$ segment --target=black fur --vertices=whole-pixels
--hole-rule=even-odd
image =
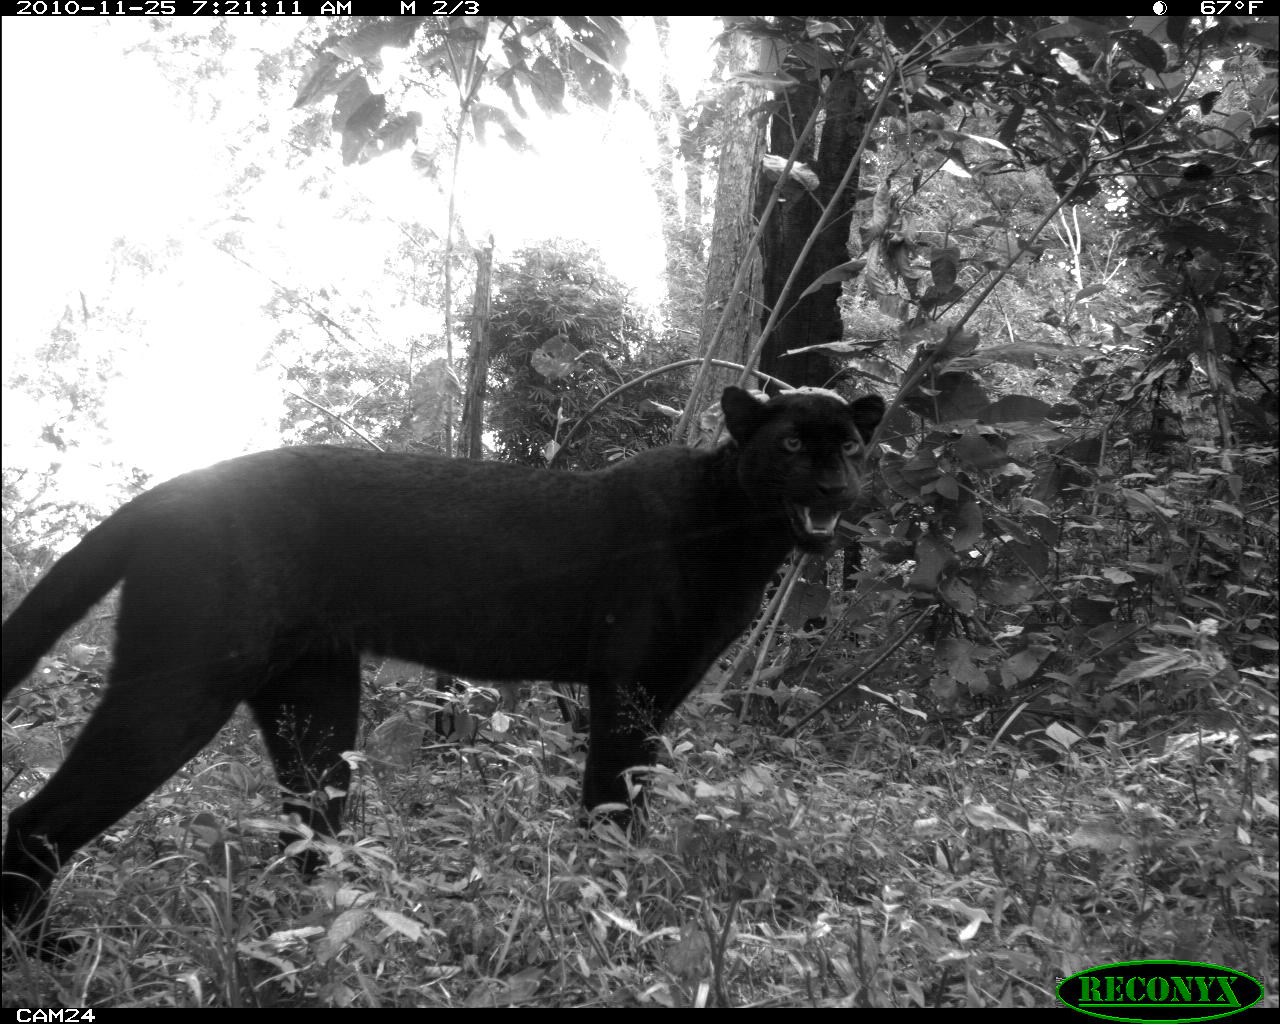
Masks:
[[[32,799],[12,812],[4,854],[4,916],[11,925],[43,915],[46,891],[59,864],[133,808],[212,739],[240,702],[252,709],[285,790],[307,795],[322,784],[345,790],[349,773],[339,754],[356,743],[361,654],[389,655],[487,681],[529,678],[585,683],[590,693],[590,738],[583,794],[586,807],[628,802],[623,770],[654,763],[654,734],[757,611],[764,588],[793,546],[819,551],[829,544],[836,513],[849,507],[859,490],[864,446],[885,408],[874,395],[849,406],[827,392],[788,392],[764,403],[733,387],[721,400],[732,441],[715,450],[655,449],[598,473],[555,473],[508,465],[330,447],[298,447],[245,456],[176,478],[136,498],[95,528],[43,577],[3,626],[2,687],[7,696],[67,628],[123,579],[113,663],[105,692],[62,767]],[[316,807],[300,798],[285,805],[321,832],[339,827],[343,798]]]

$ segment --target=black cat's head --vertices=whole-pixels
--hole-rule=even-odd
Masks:
[[[886,408],[882,399],[875,395],[863,396],[851,404],[832,392],[814,388],[783,392],[763,402],[741,388],[728,387],[720,399],[727,430],[739,447],[738,476],[741,487],[757,506],[785,510],[798,548],[810,552],[825,552],[833,542],[839,514],[853,505],[863,490],[869,441]]]

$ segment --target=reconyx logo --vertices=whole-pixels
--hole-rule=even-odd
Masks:
[[[1264,996],[1261,984],[1251,977],[1221,966],[1170,960],[1151,960],[1108,964],[1072,974],[1057,986],[1058,998],[1070,1007],[1088,1015],[1114,1021],[1204,1021],[1228,1016],[1250,1007]]]

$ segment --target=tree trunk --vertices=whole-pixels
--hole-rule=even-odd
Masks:
[[[705,355],[726,305],[730,312],[714,357],[743,363],[759,333],[760,269],[758,250],[747,248],[755,228],[753,200],[764,139],[763,129],[757,118],[747,113],[766,99],[764,91],[742,82],[723,96],[713,220],[706,273],[698,352]],[[758,60],[758,41],[743,34],[733,34],[723,43],[725,71],[730,74],[756,67]],[[721,388],[737,381],[738,371],[712,369],[705,390],[697,398],[696,409],[718,398]],[[754,266],[739,293],[729,294],[739,266],[747,260]]]
[[[464,401],[460,433],[466,449],[466,457],[478,460],[483,458],[482,432],[487,373],[489,360],[489,328],[493,242],[491,236],[488,245],[477,251],[477,277],[472,322],[472,344],[467,389]]]
[[[774,114],[770,127],[769,152],[786,159],[815,104],[822,101],[826,107],[813,144],[804,147],[796,160],[807,164],[818,177],[817,191],[809,192],[798,184],[789,190],[771,218],[762,235],[764,323],[804,245],[855,152],[866,123],[857,84],[842,77],[821,92],[817,82],[806,82],[786,94],[787,105]],[[848,244],[859,174],[855,173],[843,193],[835,199],[835,211],[804,261],[801,274],[783,302],[785,315],[779,320],[761,355],[760,369],[797,385],[824,386],[841,369],[841,361],[830,352],[818,350],[790,357],[784,354],[790,350],[839,340],[843,332],[838,306],[842,286],[837,281],[797,301],[797,297],[820,275],[849,259]],[[757,212],[763,210],[773,183],[762,179],[756,191]]]
[[[696,313],[696,304],[700,296],[704,264],[702,223],[703,217],[702,182],[708,133],[719,116],[713,105],[697,102],[684,106],[669,73],[669,22],[666,16],[654,16],[661,56],[659,101],[656,109],[648,109],[654,124],[659,160],[651,175],[661,212],[670,309],[674,322],[688,322]],[[683,212],[676,188],[676,168],[682,169],[685,179]],[[678,146],[673,145],[673,137],[678,137]]]

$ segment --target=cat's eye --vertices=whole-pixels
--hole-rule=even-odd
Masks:
[[[859,442],[855,440],[850,440],[843,443],[842,448],[844,455],[851,457],[858,455],[861,450],[861,446]]]
[[[801,440],[797,437],[793,436],[783,437],[783,446],[786,451],[793,453],[800,452],[803,446]]]

